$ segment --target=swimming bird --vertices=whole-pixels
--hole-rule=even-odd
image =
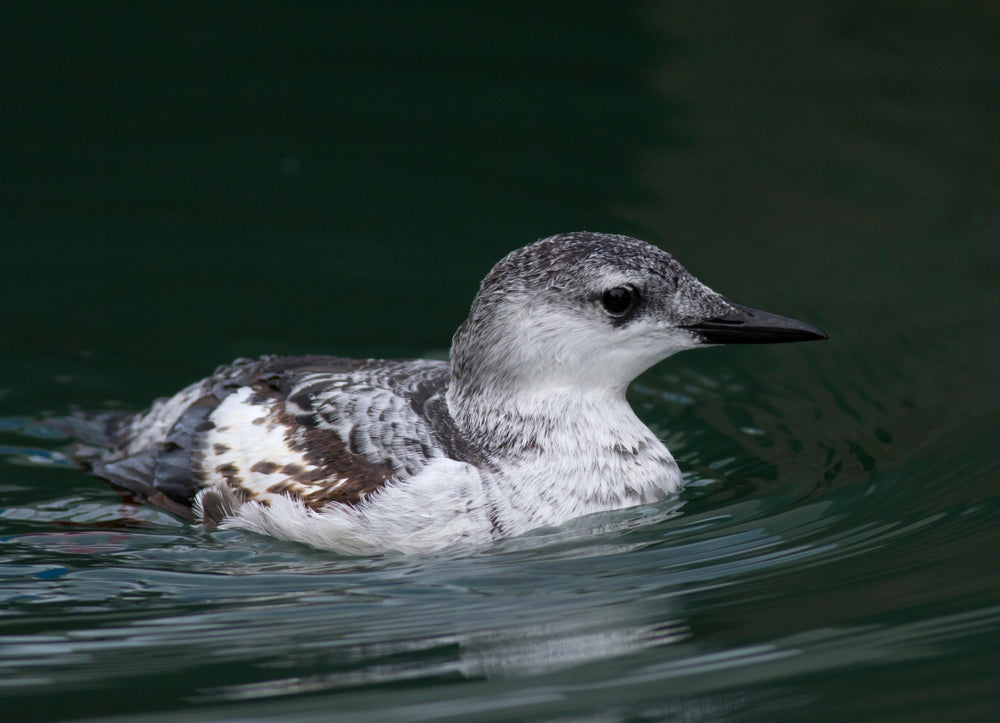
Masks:
[[[349,554],[428,551],[459,544],[478,544],[592,513],[661,501],[681,489],[681,474],[672,454],[626,403],[626,388],[637,375],[675,352],[712,344],[793,342],[827,338],[810,324],[735,304],[698,281],[666,251],[627,236],[580,232],[549,237],[509,253],[483,279],[468,316],[453,337],[449,361],[352,359],[318,356],[240,359],[139,414],[102,414],[77,456],[90,471],[139,498],[193,522],[260,533]]]

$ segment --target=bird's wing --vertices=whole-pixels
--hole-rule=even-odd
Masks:
[[[276,357],[221,367],[210,377],[172,397],[157,402],[149,411],[132,419],[118,441],[119,452],[89,461],[93,472],[161,507],[191,519],[195,497],[204,489],[221,493],[202,496],[204,518],[213,522],[232,511],[233,504],[254,500],[266,505],[276,495],[292,496],[316,511],[330,504],[357,504],[391,482],[399,482],[419,472],[432,459],[445,456],[473,462],[474,452],[462,441],[443,403],[449,370],[444,362],[355,360],[326,357]]]

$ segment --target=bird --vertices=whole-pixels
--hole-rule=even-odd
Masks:
[[[271,356],[238,360],[139,413],[103,412],[75,425],[76,459],[85,469],[138,500],[202,526],[258,533],[347,555],[432,552],[461,545],[477,546],[593,513],[656,503],[676,495],[682,487],[681,470],[664,444],[637,416],[625,398],[631,380],[678,351],[719,344],[793,342],[826,339],[826,333],[807,323],[734,303],[700,282],[667,252],[647,242],[621,235],[577,231],[548,237],[508,253],[483,279],[467,317],[454,334],[448,360],[389,360],[312,356]]]

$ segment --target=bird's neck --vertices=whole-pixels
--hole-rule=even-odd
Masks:
[[[541,389],[523,389],[516,392],[493,389],[466,390],[458,384],[449,389],[447,400],[449,411],[462,435],[494,457],[510,459],[542,456],[574,457],[602,450],[633,450],[655,441],[655,436],[636,416],[625,399],[624,390],[610,389],[593,389],[581,390],[570,387],[548,387]]]
[[[486,474],[485,483],[494,498],[504,500],[501,510],[495,512],[496,522],[506,533],[515,533],[543,525],[556,525],[580,515],[659,501],[680,488],[681,478],[675,461],[661,441],[636,416],[622,394],[569,394],[562,390],[551,390],[534,398],[513,396],[501,399],[477,400],[449,394],[449,408],[462,434],[479,447],[494,466],[494,472]]]

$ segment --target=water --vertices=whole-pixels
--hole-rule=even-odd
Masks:
[[[1000,16],[991,3],[825,3],[652,3],[558,8],[366,5],[361,8],[4,6],[0,60],[3,104],[0,309],[0,694],[5,720],[493,720],[996,719],[1000,625],[1000,506],[994,436],[1000,420],[996,277],[1000,256]],[[824,344],[691,351],[650,370],[630,392],[634,407],[676,453],[689,484],[677,501],[590,518],[479,549],[412,557],[349,558],[250,535],[198,530],[153,509],[127,507],[109,488],[65,463],[65,441],[48,437],[33,421],[73,407],[138,409],[235,357],[277,352],[442,357],[482,275],[506,251],[543,235],[582,228],[629,233],[661,244],[710,285],[740,302],[812,321],[832,335]]]

